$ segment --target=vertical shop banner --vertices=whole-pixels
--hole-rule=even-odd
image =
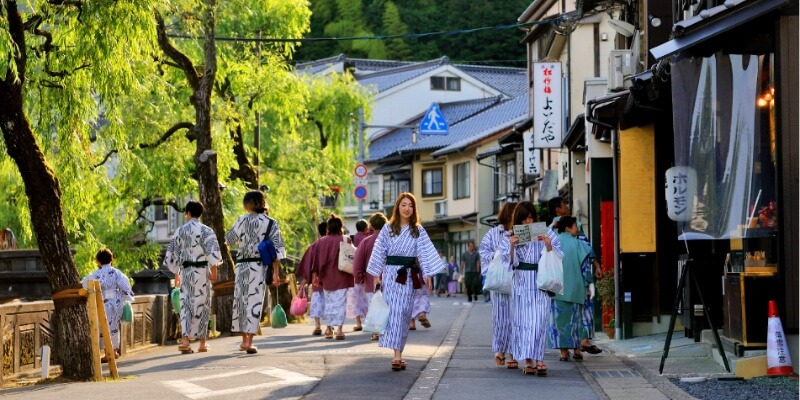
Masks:
[[[534,144],[534,135],[531,131],[523,132],[523,143],[524,147],[523,162],[523,171],[525,175],[533,175],[537,176],[540,175],[541,169],[541,160],[540,156],[541,152]]]
[[[534,148],[560,148],[563,137],[563,126],[562,77],[562,67],[560,62],[538,62],[533,64],[533,118]]]
[[[694,214],[694,205],[697,183],[697,173],[693,168],[685,166],[676,166],[667,170],[665,174],[665,197],[667,201],[667,208],[668,216],[672,221],[685,222],[691,221]]]

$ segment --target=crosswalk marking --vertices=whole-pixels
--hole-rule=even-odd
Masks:
[[[184,396],[194,400],[204,399],[210,397],[231,395],[244,392],[274,387],[310,383],[320,380],[318,378],[309,376],[296,372],[278,368],[267,368],[265,369],[248,369],[192,378],[177,380],[164,381],[161,383],[170,388],[174,391]],[[226,389],[216,390],[209,389],[193,382],[206,381],[216,379],[228,378],[247,374],[258,373],[267,377],[278,379],[277,381],[266,382],[252,385],[235,387]]]

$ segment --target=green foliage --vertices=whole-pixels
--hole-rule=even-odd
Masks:
[[[190,130],[178,129],[170,136],[163,136],[177,122],[194,122],[194,113],[189,103],[191,91],[182,72],[165,60],[156,43],[154,10],[164,16],[169,34],[202,35],[202,5],[194,0],[161,1],[85,1],[81,8],[36,3],[35,12],[43,18],[42,29],[52,29],[52,53],[43,52],[46,38],[28,33],[28,70],[25,102],[34,131],[61,184],[64,221],[81,276],[95,268],[93,260],[98,247],[108,246],[115,252],[117,266],[129,273],[157,260],[162,246],[146,239],[153,224],[146,219],[145,200],[162,197],[182,206],[188,198],[197,198],[197,182],[193,177],[195,144],[186,139]],[[239,126],[244,134],[245,149],[251,160],[257,150],[251,146],[257,113],[261,113],[261,183],[270,186],[271,215],[280,221],[289,252],[295,254],[313,239],[314,223],[321,214],[318,198],[333,186],[346,186],[354,161],[355,122],[358,109],[368,105],[369,96],[347,76],[309,79],[294,73],[289,64],[297,43],[270,44],[217,42],[218,72],[212,105],[213,146],[218,154],[220,181],[227,187],[222,194],[227,227],[241,211],[241,201],[246,185],[229,175],[231,170],[239,167],[229,132]],[[308,33],[311,14],[306,0],[239,0],[221,2],[216,10],[217,36],[299,37]],[[6,155],[4,143],[0,141],[0,183],[5,195],[0,204],[0,225],[12,227],[22,248],[35,247],[26,195],[15,164]],[[0,14],[0,74],[13,68],[7,16]],[[202,41],[173,39],[174,45],[193,60],[202,72]],[[328,145],[323,150],[317,125],[322,125]],[[31,21],[33,10],[23,16]],[[62,78],[52,72],[65,72]]]
[[[513,24],[530,3],[530,0],[511,0],[503,1],[481,0],[320,0],[311,2],[312,14],[310,37],[344,36],[372,32],[379,35],[461,30],[479,27]],[[521,67],[525,65],[525,47],[519,43],[524,33],[515,29],[492,31],[462,35],[432,37],[413,39],[393,39],[380,42],[385,46],[385,57],[379,57],[377,52],[369,54],[358,47],[356,43],[338,42],[333,46],[328,42],[306,44],[299,51],[297,59],[305,61],[329,57],[343,52],[352,57],[388,58],[406,60],[425,60],[437,58],[445,55],[456,61],[475,62]],[[375,47],[373,40],[363,44]],[[408,50],[403,49],[403,42]]]

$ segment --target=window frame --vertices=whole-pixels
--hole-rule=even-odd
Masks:
[[[445,90],[448,91],[456,91],[460,92],[461,90],[461,78],[459,77],[445,77]],[[455,82],[456,83],[455,88],[451,88],[451,82]]]
[[[426,168],[421,171],[422,179],[422,197],[440,197],[444,195],[444,171],[442,167],[434,167],[430,168]],[[435,191],[437,182],[434,180],[431,183],[431,192],[428,191],[428,179],[433,179],[434,177],[434,173],[438,171],[439,175],[438,186],[438,192]],[[431,178],[427,178],[427,173],[431,173]]]
[[[465,199],[471,197],[470,179],[471,165],[470,161],[466,161],[453,165],[453,195],[455,200]],[[462,180],[466,180],[463,183]]]
[[[447,89],[447,84],[446,77],[442,76],[431,76],[430,79],[430,90],[435,91],[446,91]],[[441,86],[437,86],[434,82],[436,81],[438,84],[439,80],[441,82]]]

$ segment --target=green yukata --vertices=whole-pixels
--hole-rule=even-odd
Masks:
[[[590,247],[567,232],[559,234],[559,238],[564,256],[562,260],[564,279],[564,287],[563,294],[556,295],[551,302],[549,324],[547,332],[548,346],[555,349],[573,349],[580,348],[582,318],[586,296],[586,288],[593,279],[591,275],[591,268],[583,268],[585,263],[590,262]]]

